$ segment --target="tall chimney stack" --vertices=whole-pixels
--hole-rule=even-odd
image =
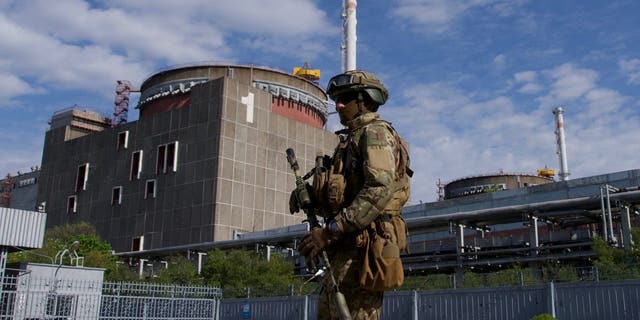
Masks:
[[[553,110],[553,114],[555,115],[556,126],[557,146],[557,153],[559,156],[560,171],[559,171],[558,175],[561,181],[567,181],[570,174],[568,169],[567,160],[566,144],[565,137],[564,126],[564,122],[563,118],[564,110],[562,107],[558,107]]]
[[[357,22],[356,17],[356,10],[357,4],[356,0],[344,0],[343,13],[342,12],[343,26],[343,30],[341,47],[342,59],[342,72],[356,69],[356,42],[357,38],[356,33],[356,26]]]

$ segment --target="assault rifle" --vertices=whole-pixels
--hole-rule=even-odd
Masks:
[[[299,208],[303,210],[307,218],[306,220],[310,226],[310,230],[322,227],[319,222],[316,216],[312,211],[313,207],[310,196],[307,189],[307,184],[305,181],[310,175],[301,176],[300,172],[300,168],[293,149],[289,148],[286,151],[287,159],[294,173],[296,181],[296,190],[295,192]],[[338,284],[333,274],[328,256],[325,250],[322,250],[321,255],[323,263],[330,277],[335,293],[336,303],[342,320],[351,320],[350,314],[345,297],[339,290]],[[314,261],[310,261],[313,272],[315,272],[316,266]]]

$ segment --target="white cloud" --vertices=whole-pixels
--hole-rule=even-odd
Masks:
[[[478,100],[474,95],[455,86],[441,83],[418,84],[405,90],[400,94],[408,102],[402,109],[391,106],[382,110],[383,116],[389,118],[410,143],[412,162],[416,175],[412,181],[421,181],[413,184],[412,202],[435,200],[436,183],[439,178],[449,181],[463,176],[494,172],[499,170],[535,173],[535,170],[551,162],[555,155],[553,131],[553,119],[550,114],[529,113],[519,110],[509,97],[500,96],[487,100]]]
[[[536,83],[528,83],[524,85],[517,91],[524,94],[534,94],[539,92],[543,90],[542,86]]]
[[[546,96],[540,98],[539,101],[544,105],[550,105],[567,103],[584,96],[588,92],[596,87],[596,82],[598,78],[598,73],[590,69],[579,68],[570,63],[566,63],[555,68],[542,72],[551,80],[550,91]]]
[[[586,93],[585,98],[589,111],[592,116],[599,116],[605,113],[610,113],[615,112],[629,100],[616,91],[610,89],[604,88],[597,88]]]
[[[392,15],[397,18],[416,25],[425,32],[430,33],[441,33],[447,30],[450,26],[452,22],[462,15],[467,10],[475,6],[483,5],[489,1],[475,0],[470,1],[444,0],[396,0],[397,4],[392,11]]]
[[[311,59],[326,51],[321,41],[333,33],[338,34],[339,28],[330,25],[325,15],[312,1],[268,1],[246,0],[220,2],[198,1],[163,2],[151,1],[106,1],[98,3],[80,0],[61,1],[52,6],[50,1],[35,0],[31,1],[6,1],[0,18],[0,73],[12,74],[33,86],[26,78],[34,79],[38,86],[45,87],[87,90],[107,96],[113,91],[114,82],[119,79],[127,79],[138,82],[157,68],[169,65],[203,61],[228,61],[240,58],[242,52],[260,50],[265,53],[275,53],[300,60]],[[235,41],[232,47],[225,38],[232,37],[245,41]],[[9,99],[14,95],[6,94],[4,99]]]
[[[401,108],[390,107],[382,110],[383,116],[389,119],[410,143],[412,162],[416,175],[413,179],[412,202],[436,200],[436,182],[440,179],[448,181],[465,176],[497,172],[501,169],[507,172],[524,172],[535,175],[537,169],[545,167],[558,169],[554,118],[551,111],[557,105],[562,104],[565,108],[565,124],[568,147],[569,168],[574,178],[612,172],[611,168],[621,168],[632,169],[637,166],[637,153],[640,147],[637,141],[637,125],[640,119],[632,100],[615,90],[602,87],[598,84],[599,75],[596,71],[569,64],[564,64],[547,70],[532,70],[516,73],[510,83],[521,85],[514,90],[526,90],[527,86],[537,86],[531,93],[538,93],[540,101],[545,102],[537,108],[528,109],[508,96],[496,94],[490,99],[478,98],[492,95],[487,93],[477,96],[471,92],[463,90],[462,86],[443,83],[428,83],[416,84],[399,93],[406,105]]]
[[[524,94],[534,94],[540,92],[543,88],[537,81],[538,73],[534,71],[525,71],[523,72],[519,72],[514,75],[514,82],[518,84],[524,84],[517,91]]]
[[[469,11],[476,8],[486,9],[492,14],[500,16],[509,16],[516,12],[518,7],[522,5],[525,1],[471,0],[395,0],[396,4],[391,12],[393,17],[414,26],[416,30],[425,33],[441,34],[449,30],[457,20],[464,16]]]
[[[18,62],[10,66],[3,66],[4,72],[21,75],[35,79],[37,83],[55,88],[81,88],[103,94],[110,94],[115,84],[115,80],[122,78],[129,79],[140,79],[143,75],[148,73],[149,69],[140,64],[127,61],[126,57],[115,54],[107,49],[96,45],[79,46],[67,45],[56,39],[23,28],[0,16],[0,38],[6,39],[0,45],[0,56],[4,59]]]
[[[0,72],[0,82],[2,85],[2,89],[0,89],[0,107],[10,104],[10,98],[21,95],[27,94],[37,90],[32,87],[26,82],[18,77],[12,74],[4,73]]]
[[[627,75],[629,83],[634,84],[640,85],[640,59],[636,59],[624,60],[619,60],[618,65],[620,70]]]
[[[506,57],[504,54],[500,54],[493,58],[494,67],[495,66],[500,69],[504,68],[506,63]]]
[[[514,75],[514,78],[517,83],[527,82],[531,82],[536,81],[537,76],[537,72],[533,71],[525,71],[523,72],[519,72]]]

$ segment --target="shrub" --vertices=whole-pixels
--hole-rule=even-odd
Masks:
[[[556,318],[546,313],[542,313],[544,314],[540,314],[535,316],[530,320],[556,320]]]

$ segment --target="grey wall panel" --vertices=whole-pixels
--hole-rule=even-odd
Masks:
[[[38,212],[0,207],[0,246],[12,246],[30,248],[41,248],[43,244],[47,214]]]
[[[568,284],[556,284],[556,315],[558,319],[581,319],[585,320],[596,319],[640,319],[640,281],[613,281],[609,282]]]
[[[255,298],[250,300],[244,299],[231,299],[223,300],[221,304],[220,315],[220,319],[243,319],[243,309],[248,303],[250,306],[250,319],[274,320],[287,319],[305,319],[305,296],[288,296],[286,297],[262,298]],[[309,307],[312,303],[315,307],[317,303],[317,299],[309,299]],[[316,319],[315,313],[313,316],[308,316],[307,319]]]
[[[417,319],[459,320],[528,320],[539,314],[554,312],[551,308],[553,302],[557,319],[568,320],[612,319],[640,319],[640,280],[635,280],[622,281],[596,282],[536,286],[424,291],[408,291],[386,292],[381,319],[385,320],[414,319],[413,310],[417,308]],[[306,317],[304,317],[305,297],[290,297],[235,299],[223,300],[219,319],[241,319],[243,305],[249,301],[251,305],[251,319],[316,319],[318,295],[307,296]],[[554,295],[550,294],[553,287]]]
[[[380,318],[383,320],[388,320],[411,319],[413,310],[413,309],[407,306],[413,306],[413,302],[414,294],[407,294],[413,292],[405,292],[401,291],[399,292],[386,292],[384,296],[382,313]]]
[[[516,319],[529,319],[538,314],[546,312],[547,307],[546,288],[541,286],[537,287],[486,288],[480,289],[450,290],[440,291],[420,291],[418,299],[418,319],[441,319],[445,320],[464,319],[497,319],[511,320]],[[408,300],[406,305],[411,305]]]

